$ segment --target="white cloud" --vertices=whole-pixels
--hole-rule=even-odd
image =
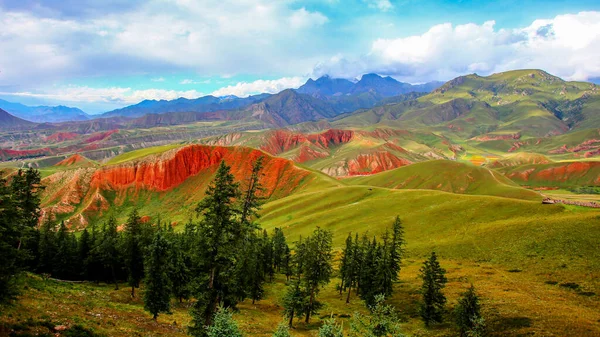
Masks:
[[[49,91],[43,92],[0,92],[0,95],[43,99],[55,101],[93,103],[113,103],[126,105],[135,104],[144,100],[173,100],[181,97],[185,98],[192,99],[204,96],[204,94],[195,90],[184,90],[186,91],[158,89],[153,88],[140,90],[136,90],[126,87],[95,88],[83,86],[69,86],[61,88],[55,88]],[[221,88],[213,92],[212,95],[217,96],[235,95],[239,97],[245,97],[252,94],[265,93],[276,93],[289,88],[297,88],[306,82],[306,78],[300,77],[287,77],[274,80],[259,80],[251,82],[241,82],[234,85]]]
[[[385,12],[390,10],[394,8],[393,4],[388,0],[365,0],[370,8],[374,8]]]
[[[117,87],[103,88],[93,88],[82,86],[69,86],[71,87],[62,88],[46,93],[24,92],[0,92],[1,95],[6,95],[37,98],[66,102],[109,103],[134,104],[146,99],[151,100],[172,100],[182,97],[191,99],[201,97],[203,94],[195,90],[182,91],[158,89],[133,90],[130,88]]]
[[[157,77],[159,78],[154,78],[150,80],[153,82],[164,82],[165,80],[165,78],[163,77]]]
[[[76,76],[136,75],[150,73],[192,71],[209,77],[225,74],[268,74],[293,75],[295,71],[308,72],[317,58],[322,57],[327,34],[317,31],[329,20],[324,14],[304,8],[294,9],[292,0],[207,0],[203,1],[181,0],[150,0],[134,10],[113,13],[82,19],[49,18],[39,17],[40,13],[7,11],[0,6],[0,44],[4,52],[0,54],[0,86],[37,87]],[[299,40],[311,41],[311,44],[297,45]]]
[[[454,26],[448,23],[432,26],[425,34],[393,39],[378,39],[372,42],[370,52],[359,58],[345,57],[335,57],[316,66],[314,72],[318,75],[326,73],[349,78],[368,72],[374,72],[391,75],[410,82],[415,82],[438,79],[445,80],[467,73],[487,74],[521,68],[539,68],[569,80],[585,80],[600,75],[600,12],[582,12],[577,14],[559,15],[552,19],[534,21],[530,26],[514,29],[496,29],[494,20],[479,24],[472,23]]]
[[[300,77],[287,77],[274,80],[259,80],[251,82],[241,82],[231,86],[224,87],[213,92],[212,95],[219,96],[234,95],[240,97],[245,97],[253,94],[264,93],[277,93],[285,89],[292,88],[297,88],[306,82],[306,78]]]
[[[324,24],[328,22],[328,18],[322,14],[318,12],[309,12],[304,7],[295,11],[290,17],[290,23],[292,28],[299,29],[315,26],[319,26]]]
[[[199,81],[194,80],[190,79],[184,79],[178,83],[183,85],[196,84],[210,84],[211,82],[211,80],[210,79]]]

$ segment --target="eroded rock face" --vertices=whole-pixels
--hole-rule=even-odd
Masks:
[[[332,166],[322,169],[323,172],[331,176],[341,177],[348,176],[369,175],[411,164],[412,162],[402,158],[399,158],[389,152],[380,151],[366,154],[360,154],[354,158],[339,161]]]
[[[600,176],[583,178],[593,170],[600,169],[600,162],[571,162],[553,166],[543,169],[530,168],[511,172],[506,175],[508,178],[525,182],[530,181],[545,181],[550,185],[554,182],[566,182],[572,180],[585,179],[585,182],[581,182],[582,184],[595,185],[600,185]]]
[[[46,137],[46,139],[45,140],[49,142],[62,142],[67,140],[71,140],[77,138],[79,135],[77,133],[67,132],[58,132]]]
[[[238,181],[243,181],[251,170],[252,164],[258,157],[263,156],[264,174],[261,181],[266,196],[277,195],[287,195],[297,188],[311,172],[296,167],[290,160],[268,156],[258,150],[239,147],[232,148],[213,146],[192,145],[168,151],[160,155],[147,157],[120,165],[62,171],[45,178],[43,182],[48,188],[44,191],[43,212],[45,217],[51,215],[71,214],[71,220],[75,222],[75,226],[87,224],[87,219],[96,216],[107,210],[112,205],[119,205],[140,191],[146,191],[162,193],[169,193],[188,179],[201,173],[206,174],[202,184],[208,183],[221,161],[225,161],[231,167],[231,171]],[[112,195],[108,201],[106,195]],[[194,197],[202,198],[202,195]]]
[[[283,153],[303,145],[308,146],[312,145],[322,149],[327,149],[333,146],[349,142],[354,138],[354,131],[350,130],[343,130],[331,129],[319,134],[309,134],[295,133],[281,128],[270,133],[265,141],[265,144],[261,146],[261,149],[271,154],[276,155]],[[309,160],[322,157],[320,155],[316,157],[306,156],[307,160]],[[301,160],[304,158],[299,158],[297,159]]]

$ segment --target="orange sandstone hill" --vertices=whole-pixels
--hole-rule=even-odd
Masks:
[[[203,141],[210,145],[247,146],[258,148],[270,154],[289,159],[297,163],[301,163],[331,176],[338,177],[373,174],[433,158],[455,157],[458,147],[444,138],[433,134],[422,133],[418,135],[406,130],[386,129],[376,129],[372,131],[356,130],[332,129],[316,133],[306,133],[284,129],[254,132],[235,133],[209,138]],[[404,147],[404,144],[417,148],[419,152],[412,151]]]
[[[81,168],[62,171],[46,177],[42,182],[48,187],[44,192],[42,205],[44,219],[50,216],[67,220],[71,226],[81,227],[86,225],[93,219],[102,218],[111,213],[120,218],[135,207],[139,207],[141,215],[160,215],[184,222],[190,215],[196,203],[204,197],[204,192],[221,161],[226,161],[234,175],[244,186],[244,181],[251,170],[252,164],[258,157],[263,156],[264,167],[261,182],[264,188],[264,196],[273,199],[286,196],[299,189],[307,188],[314,183],[336,184],[336,182],[324,176],[296,166],[290,160],[273,157],[258,150],[244,147],[230,147],[195,145],[190,145],[155,155],[151,155],[120,164],[94,168]]]

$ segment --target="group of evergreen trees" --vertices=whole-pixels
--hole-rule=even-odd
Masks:
[[[375,237],[371,241],[365,233],[360,240],[357,233],[353,241],[351,233],[347,237],[340,265],[340,274],[341,284],[339,288],[340,293],[347,291],[346,303],[350,303],[352,288],[368,306],[373,306],[377,295],[390,296],[393,291],[393,283],[397,281],[404,252],[404,230],[400,218],[396,217],[391,230],[391,236],[389,229],[384,233],[379,243]]]
[[[427,328],[433,323],[439,323],[443,322],[445,310],[446,298],[442,291],[447,281],[445,274],[446,271],[440,266],[436,253],[432,252],[428,260],[425,261],[421,270],[421,277],[423,281],[421,290],[422,300],[420,314]],[[482,337],[485,333],[485,321],[481,315],[480,308],[479,299],[472,284],[468,291],[463,294],[455,310],[454,317],[461,337]]]
[[[0,179],[0,304],[6,303],[15,297],[18,292],[16,284],[18,274],[24,270],[31,269],[36,263],[39,233],[36,228],[40,214],[40,194],[43,189],[40,175],[37,170],[30,169],[28,170],[18,170],[11,180],[10,184],[4,179]]]

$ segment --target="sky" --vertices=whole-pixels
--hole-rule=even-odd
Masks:
[[[0,99],[32,105],[65,105],[78,107],[89,113],[99,113],[150,99],[194,98],[211,94],[217,96],[231,95],[244,96],[264,92],[275,93],[287,88],[297,88],[309,78],[315,79],[325,74],[335,77],[355,79],[366,73],[388,75],[407,83],[422,83],[435,80],[445,81],[461,75],[473,73],[484,75],[515,69],[539,68],[568,80],[596,80],[600,78],[600,1],[518,0],[480,1],[472,0],[178,0],[0,0]]]

